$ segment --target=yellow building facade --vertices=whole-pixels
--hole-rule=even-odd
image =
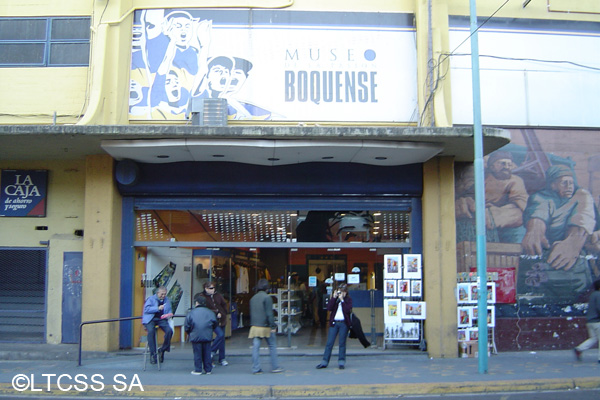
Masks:
[[[375,142],[385,149],[387,142],[411,142],[432,144],[440,148],[435,154],[418,161],[422,166],[421,220],[422,252],[425,267],[423,281],[428,314],[423,331],[430,357],[455,357],[459,354],[456,339],[457,326],[455,289],[457,284],[454,161],[473,161],[471,136],[468,129],[454,126],[450,63],[450,16],[468,17],[468,2],[451,0],[363,1],[270,0],[262,1],[191,1],[126,0],[105,2],[83,1],[37,1],[29,2],[6,0],[0,4],[0,18],[4,20],[18,19],[89,18],[89,56],[87,65],[35,65],[2,65],[0,76],[4,89],[0,95],[0,170],[48,170],[47,212],[44,218],[20,218],[0,217],[0,248],[48,248],[44,340],[49,343],[62,343],[63,269],[65,252],[82,252],[81,321],[88,321],[138,315],[135,302],[122,296],[123,291],[135,292],[140,277],[132,271],[129,281],[123,283],[122,252],[133,251],[133,238],[123,236],[123,197],[116,178],[117,157],[104,149],[102,141],[195,140],[199,139],[238,140],[325,140],[340,147],[354,140]],[[372,119],[344,117],[343,109],[333,109],[331,119],[312,118],[310,109],[295,117],[268,120],[230,119],[226,128],[192,127],[189,122],[176,118],[135,117],[131,101],[133,37],[144,11],[163,9],[230,12],[242,11],[248,15],[259,15],[259,11],[307,13],[363,13],[405,16],[410,25],[401,33],[413,38],[412,55],[415,69],[404,78],[412,83],[411,100],[400,109],[417,117],[406,117],[392,106],[396,98],[391,92],[383,114],[377,114],[379,104],[373,104]],[[575,11],[569,1],[550,0],[546,2],[531,2],[524,8],[522,2],[479,2],[477,14],[499,18],[598,22],[598,5],[593,1],[578,1]],[[112,351],[123,345],[117,323],[87,327],[82,346],[87,350]],[[486,154],[508,143],[511,136],[506,130],[484,129],[484,149]],[[47,38],[45,44],[48,48],[65,43]],[[255,71],[264,55],[256,49]],[[387,82],[381,82],[376,90],[385,94]],[[386,71],[393,77],[393,67],[387,64]],[[123,315],[123,307],[130,307],[129,315]],[[72,44],[86,43],[85,36]],[[326,36],[326,42],[337,38]]]

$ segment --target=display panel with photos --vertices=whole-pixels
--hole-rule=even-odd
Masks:
[[[422,277],[421,258],[421,254],[404,254],[403,257],[403,274],[405,279],[421,279]]]
[[[399,297],[410,297],[411,295],[411,281],[409,280],[398,280],[397,291],[398,298]]]
[[[422,281],[420,280],[412,280],[410,281],[411,289],[411,297],[421,297],[422,295]]]
[[[402,255],[384,255],[384,279],[402,279]]]
[[[386,326],[391,325],[402,324],[401,300],[397,299],[384,299],[384,321]]]
[[[386,279],[384,282],[384,297],[396,297],[397,295],[397,280],[391,279]]]
[[[402,304],[402,319],[426,319],[426,303],[417,301],[403,301]]]
[[[405,322],[401,324],[391,325],[386,325],[385,332],[385,339],[391,339],[412,341],[416,341],[420,340],[420,324],[417,322]]]

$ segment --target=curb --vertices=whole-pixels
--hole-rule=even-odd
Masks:
[[[372,398],[405,395],[426,395],[538,391],[543,390],[592,389],[600,388],[600,377],[591,377],[587,378],[563,379],[517,380],[495,381],[450,382],[407,384],[380,384],[289,386],[268,385],[246,386],[219,386],[215,385],[199,386],[181,386],[155,385],[143,387],[143,391],[137,390],[130,392],[119,391],[107,386],[101,391],[88,390],[84,391],[61,391],[54,385],[48,390],[29,392],[19,392],[14,389],[11,384],[0,383],[0,397],[9,398],[19,397],[24,398],[42,395],[49,397],[78,397],[109,396],[115,398],[130,398],[134,396],[140,398],[177,398],[186,399],[209,398],[281,398],[337,397],[341,398],[360,397],[367,397]]]

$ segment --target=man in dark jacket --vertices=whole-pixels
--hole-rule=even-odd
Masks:
[[[222,295],[216,292],[216,287],[214,282],[205,282],[203,286],[205,291],[202,294],[206,300],[207,308],[214,312],[218,320],[218,324],[214,331],[216,335],[212,343],[211,350],[213,361],[216,362],[215,357],[218,352],[218,361],[220,365],[227,367],[228,363],[225,359],[225,328],[227,321],[228,308],[225,300]]]
[[[195,308],[191,309],[186,317],[184,327],[189,336],[190,341],[193,347],[195,369],[190,373],[194,375],[201,375],[203,372],[203,366],[206,374],[211,374],[212,368],[211,351],[211,343],[213,335],[213,331],[218,324],[214,312],[207,308],[206,300],[202,294],[196,294],[194,298]]]
[[[273,303],[272,298],[265,292],[269,287],[269,282],[265,279],[260,279],[256,286],[257,293],[250,299],[250,310],[251,326],[249,334],[249,338],[253,339],[252,362],[252,370],[253,374],[263,374],[260,364],[260,345],[263,337],[268,343],[270,353],[272,372],[277,373],[283,372],[283,369],[279,366],[278,362],[275,333],[276,327],[273,310]]]

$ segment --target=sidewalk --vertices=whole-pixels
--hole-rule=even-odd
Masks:
[[[85,396],[130,397],[134,394],[141,398],[206,398],[217,397],[240,398],[337,397],[366,396],[370,397],[424,394],[495,392],[585,388],[600,388],[600,366],[597,362],[595,349],[585,353],[583,362],[576,362],[571,351],[518,352],[502,353],[488,357],[488,374],[478,373],[478,360],[474,358],[430,359],[426,353],[415,350],[405,350],[349,347],[345,371],[337,368],[337,348],[335,348],[328,368],[320,370],[315,369],[321,358],[322,348],[300,350],[283,346],[286,342],[284,338],[278,338],[280,363],[286,372],[271,374],[267,349],[260,350],[264,375],[251,375],[251,346],[231,349],[228,354],[229,367],[215,366],[212,375],[193,376],[189,373],[193,368],[192,350],[189,344],[176,344],[166,356],[161,371],[149,364],[144,372],[142,351],[137,349],[113,353],[84,353],[82,367],[77,366],[77,345],[26,345],[0,344],[0,398],[9,398],[21,395],[55,396],[68,394]],[[14,389],[12,381],[19,374],[24,374],[29,385],[26,390],[19,392]],[[19,354],[33,358],[37,354],[41,359],[6,359],[7,354]],[[66,374],[61,379],[62,390],[55,385],[59,374]],[[76,374],[81,374],[78,382],[74,380]]]

